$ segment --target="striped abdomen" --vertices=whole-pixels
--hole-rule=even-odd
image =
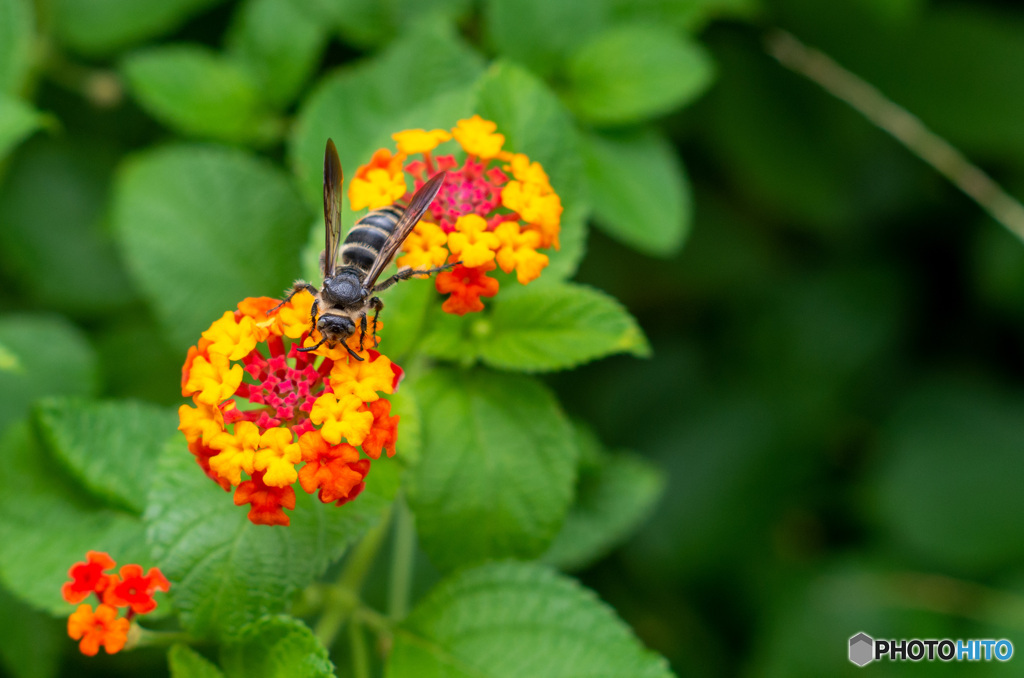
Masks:
[[[341,266],[352,266],[366,272],[371,266],[377,255],[392,232],[404,212],[404,208],[398,205],[393,205],[372,211],[357,221],[347,235],[340,249],[340,258]]]

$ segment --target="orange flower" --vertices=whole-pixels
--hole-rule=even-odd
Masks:
[[[391,204],[403,196],[406,191],[405,179],[402,170],[403,154],[393,156],[388,149],[380,149],[373,156],[370,163],[359,168],[349,186],[349,199],[352,210],[377,209]]]
[[[92,593],[102,593],[109,585],[112,575],[104,574],[105,571],[114,568],[116,563],[107,553],[89,550],[86,555],[86,561],[73,564],[67,573],[72,580],[65,583],[62,588],[62,595],[68,603],[79,603]]]
[[[391,402],[382,398],[365,406],[373,415],[373,423],[369,433],[363,441],[362,448],[365,453],[373,459],[378,459],[382,451],[386,449],[388,458],[395,454],[395,446],[397,439],[397,428],[400,417],[390,416]]]
[[[248,516],[251,522],[260,525],[282,525],[286,526],[290,524],[290,518],[284,513],[283,509],[294,510],[296,499],[294,490],[291,486],[281,487],[273,487],[266,485],[263,481],[263,472],[254,472],[251,480],[244,481],[238,486],[234,495],[234,503],[238,506],[250,504]]]
[[[438,274],[436,281],[436,289],[443,294],[452,294],[441,307],[445,312],[461,315],[482,310],[484,305],[480,300],[480,296],[491,297],[497,294],[499,286],[498,281],[487,276],[486,272],[494,269],[497,265],[492,261],[484,265],[472,268],[461,265],[455,266],[453,270]]]
[[[136,564],[130,564],[122,567],[119,575],[114,576],[104,595],[104,604],[112,606],[129,606],[135,614],[145,614],[155,609],[158,603],[152,598],[157,589],[166,593],[171,585],[158,568],[151,568],[147,574],[143,576],[143,570],[141,566]]]
[[[125,645],[130,624],[128,618],[119,618],[115,608],[105,604],[98,605],[94,613],[90,604],[81,604],[68,620],[68,634],[71,639],[80,641],[79,646],[82,653],[88,656],[96,655],[101,644],[109,655],[121,650]]]
[[[302,452],[302,458],[306,463],[299,473],[299,481],[304,490],[309,493],[319,490],[319,499],[324,503],[349,501],[362,491],[365,477],[370,467],[370,460],[360,459],[358,451],[349,444],[330,445],[318,432],[311,432],[302,436],[299,441]]]

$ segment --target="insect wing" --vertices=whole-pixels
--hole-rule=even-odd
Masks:
[[[337,262],[341,238],[340,214],[343,174],[336,148],[332,140],[328,139],[325,150],[324,163],[324,214],[326,239],[322,269],[322,273],[325,277],[333,272]]]
[[[382,247],[369,270],[363,284],[367,289],[371,289],[380,275],[387,267],[395,255],[428,208],[440,190],[446,177],[446,171],[441,171],[422,186],[413,196],[403,215]]]

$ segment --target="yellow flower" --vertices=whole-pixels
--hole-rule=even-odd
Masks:
[[[484,119],[475,114],[472,118],[460,120],[451,132],[466,153],[485,159],[496,157],[500,152],[505,139],[504,135],[494,132],[497,128],[496,123]]]
[[[403,248],[406,253],[397,260],[398,268],[407,267],[418,270],[423,270],[443,265],[447,259],[449,253],[445,246],[447,242],[447,236],[443,230],[435,224],[421,221],[415,228],[404,243]],[[421,278],[429,276],[417,275]]]
[[[209,356],[209,360],[201,355],[194,358],[185,388],[188,394],[195,394],[194,399],[196,403],[215,406],[234,394],[241,382],[243,375],[243,369],[240,364],[231,366],[226,355],[218,353],[214,353]]]
[[[390,205],[402,197],[406,192],[406,186],[404,174],[400,172],[393,174],[384,169],[375,168],[368,171],[364,177],[357,176],[350,184],[349,195],[352,210],[360,210],[364,208],[376,209]]]
[[[456,223],[456,230],[448,234],[448,246],[451,253],[461,260],[463,265],[467,267],[477,267],[494,260],[495,256],[494,250],[500,246],[500,241],[494,233],[487,231],[487,222],[477,214],[468,214],[459,217]]]
[[[366,403],[373,402],[381,396],[376,392],[392,393],[392,386],[394,379],[391,360],[381,354],[374,360],[335,362],[330,375],[330,383],[335,393],[338,397],[349,394],[356,397],[359,401]]]
[[[523,182],[540,184],[551,191],[550,182],[548,176],[539,162],[531,162],[525,154],[518,153],[511,155],[509,159],[512,172],[516,180]]]
[[[402,154],[427,153],[431,151],[441,143],[448,141],[453,137],[446,130],[436,129],[429,131],[421,129],[413,129],[396,133],[391,136],[397,143],[398,152]]]
[[[282,306],[274,317],[275,322],[279,324],[280,330],[283,335],[292,339],[300,338],[312,326],[310,313],[314,298],[310,292],[303,290],[295,295],[290,301]]]
[[[209,459],[210,469],[233,485],[240,485],[242,470],[251,475],[254,469],[253,463],[256,450],[259,446],[261,437],[259,429],[256,424],[246,421],[235,422],[233,433],[225,432],[216,435],[210,443],[210,447],[221,451]]]
[[[560,228],[560,217],[563,209],[558,195],[544,188],[543,184],[530,182],[510,181],[502,190],[502,205],[519,214],[522,219],[536,228],[541,237],[541,247],[548,247],[553,244],[558,249],[558,235]]]
[[[373,414],[368,411],[357,411],[364,402],[350,394],[345,394],[339,399],[332,393],[326,393],[315,400],[310,413],[310,418],[314,424],[321,425],[320,433],[324,440],[333,445],[338,445],[344,437],[350,445],[359,446],[369,432],[373,422]]]
[[[301,461],[302,454],[299,444],[294,441],[294,436],[291,430],[279,427],[267,430],[260,438],[260,449],[256,451],[253,461],[253,466],[256,471],[266,471],[262,481],[267,485],[275,487],[282,487],[290,485],[298,479],[298,473],[295,468],[295,464]]]
[[[180,424],[178,428],[185,434],[187,442],[192,443],[201,441],[208,446],[214,436],[222,432],[224,427],[223,413],[218,407],[202,404],[195,408],[183,404],[179,408],[179,414]]]
[[[494,234],[500,241],[501,245],[496,254],[496,259],[498,264],[504,272],[508,273],[515,269],[520,284],[526,284],[537,278],[549,262],[548,256],[535,251],[541,240],[540,234],[533,230],[522,230],[516,222],[504,222],[495,229]]]
[[[221,318],[214,322],[207,330],[202,333],[202,337],[209,341],[208,352],[224,354],[231,360],[239,360],[248,354],[255,346],[258,340],[257,335],[258,329],[253,319],[247,316],[242,316],[241,320],[236,322],[234,312],[226,311]]]

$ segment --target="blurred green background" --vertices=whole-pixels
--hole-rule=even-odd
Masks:
[[[547,377],[569,414],[589,423],[606,447],[637,452],[666,470],[665,493],[636,537],[578,574],[683,676],[787,676],[856,675],[846,656],[846,639],[860,631],[882,638],[1008,638],[1024,651],[1024,256],[1024,245],[900,144],[764,52],[764,31],[782,27],[869,81],[969,156],[1016,196],[1024,193],[1024,10],[1013,2],[916,0],[557,0],[391,0],[176,0],[161,3],[0,0],[0,427],[21,418],[36,395],[66,393],[135,398],[176,406],[182,337],[195,337],[196,327],[168,326],[160,291],[130,253],[149,247],[160,267],[160,242],[140,243],[118,226],[118,212],[137,205],[125,185],[137,152],[183,138],[246,147],[275,166],[296,170],[307,194],[318,179],[302,175],[303,133],[336,80],[352,85],[335,110],[355,129],[382,106],[388,120],[403,120],[405,101],[435,101],[464,84],[417,53],[426,74],[384,78],[407,36],[426,30],[476,68],[494,59],[518,65],[554,94],[573,121],[590,213],[585,255],[574,278],[613,294],[637,317],[653,348],[653,358],[615,357]],[[317,211],[294,206],[290,192],[267,218],[262,205],[217,204],[212,217],[239,212],[290,223],[295,255]],[[1024,675],[1024,659],[1004,664],[921,664],[920,672]],[[38,364],[11,369],[10,350],[38,346]],[[246,242],[241,265],[255,265],[266,242]],[[865,670],[889,676],[907,667],[884,663]],[[11,675],[27,675],[2,651]]]

